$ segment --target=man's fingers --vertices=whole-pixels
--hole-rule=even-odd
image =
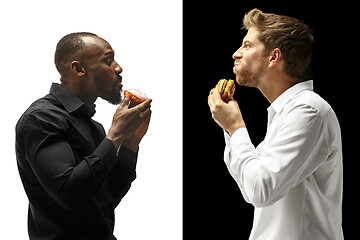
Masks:
[[[222,101],[221,98],[220,93],[214,88],[210,91],[210,95],[209,95],[212,99],[214,103],[216,103],[220,101]]]
[[[133,107],[132,109],[137,110],[141,112],[142,112],[150,108],[151,106],[152,99],[149,99]]]
[[[150,120],[152,112],[150,108],[146,109],[143,113],[142,111],[141,116],[143,118],[145,122],[150,122]]]
[[[214,104],[214,95],[213,97],[215,90],[215,88],[213,88],[210,92],[208,98],[208,104],[211,109]]]
[[[127,108],[129,104],[130,100],[130,96],[126,94],[124,94],[124,97],[119,107],[119,108],[122,107],[122,108],[125,107]]]
[[[214,88],[210,91],[210,95],[208,97],[208,103],[210,108],[213,109],[216,105],[221,104],[223,104],[224,103],[221,98],[220,93]]]

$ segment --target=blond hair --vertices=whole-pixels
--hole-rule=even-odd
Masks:
[[[286,16],[279,15],[268,13],[264,13],[260,10],[255,8],[248,12],[243,19],[243,28],[247,30],[252,27],[253,27],[260,32],[259,40],[265,45],[265,53],[277,48],[281,50],[285,63],[285,70],[291,77],[302,78],[309,66],[311,60],[314,38],[308,26],[297,19]]]

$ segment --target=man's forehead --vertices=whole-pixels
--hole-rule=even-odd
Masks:
[[[246,35],[243,40],[244,42],[247,41],[254,42],[259,41],[259,37],[260,33],[256,28],[252,27],[250,27]]]
[[[95,36],[86,36],[82,38],[85,44],[85,48],[92,51],[95,51],[100,54],[100,53],[105,54],[103,53],[107,52],[112,49],[111,45],[105,40],[99,37]]]

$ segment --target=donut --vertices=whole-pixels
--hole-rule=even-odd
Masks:
[[[130,96],[130,100],[135,103],[138,104],[143,102],[147,100],[148,99],[147,95],[143,93],[136,89],[127,89],[129,90],[125,90],[124,93],[125,94]]]
[[[235,92],[235,84],[234,80],[230,80],[222,79],[217,83],[216,88],[220,94],[222,100],[227,103],[233,96]]]

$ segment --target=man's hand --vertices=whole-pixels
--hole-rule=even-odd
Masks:
[[[212,116],[216,123],[226,131],[228,132],[230,136],[238,129],[241,128],[246,127],[239,107],[237,102],[233,98],[227,103],[223,102],[218,91],[215,88],[210,91],[208,98],[208,102]]]
[[[130,137],[126,139],[123,143],[126,147],[135,152],[137,151],[138,147],[139,144],[141,140],[146,133],[148,129],[150,121],[151,115],[151,111],[147,119],[145,119],[141,125],[139,127],[134,133],[133,136]]]
[[[125,96],[119,107],[117,109],[114,115],[112,124],[106,137],[110,139],[114,144],[117,149],[122,143],[131,150],[136,151],[139,143],[147,131],[149,125],[151,114],[151,99],[147,100],[144,102],[135,106],[129,107],[130,96],[126,95]]]

